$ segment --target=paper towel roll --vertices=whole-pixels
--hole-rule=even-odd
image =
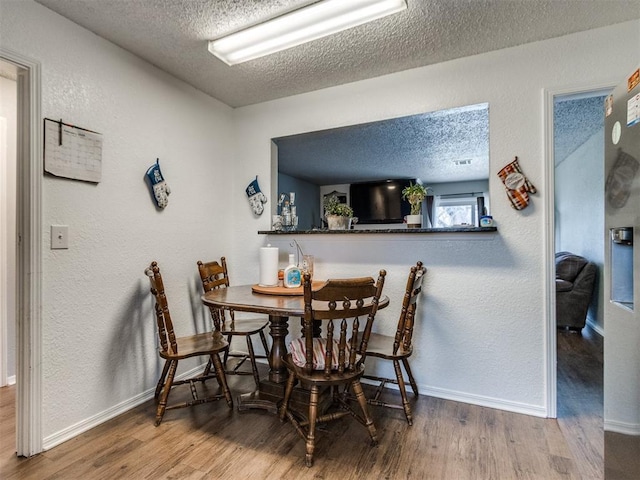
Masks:
[[[272,247],[269,245],[266,247],[261,247],[259,254],[259,285],[267,287],[278,286],[278,272],[279,252],[278,247]]]

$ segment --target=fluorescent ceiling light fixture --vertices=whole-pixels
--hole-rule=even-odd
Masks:
[[[406,0],[321,0],[310,5],[209,42],[208,51],[229,65],[233,65],[271,54],[363,24],[403,10],[407,8]]]

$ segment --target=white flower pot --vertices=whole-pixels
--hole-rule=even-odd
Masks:
[[[337,215],[327,215],[326,218],[329,231],[330,230],[346,230],[350,229],[351,223],[351,218]]]
[[[407,228],[421,228],[422,224],[422,216],[421,214],[419,215],[408,215],[406,216]]]

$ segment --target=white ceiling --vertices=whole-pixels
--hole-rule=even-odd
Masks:
[[[207,51],[207,41],[246,26],[313,2],[306,0],[35,0],[45,6],[155,65],[165,71],[232,107],[244,106],[374,77],[386,74],[640,18],[640,0],[407,0],[408,10],[344,32],[240,65],[228,66]],[[395,125],[370,124],[361,129],[334,130],[282,140],[279,147],[291,153],[290,174],[320,176],[320,171],[310,174],[301,172],[300,167],[334,164],[345,166],[344,155],[358,145],[363,147],[353,161],[357,181],[369,180],[373,176],[386,178],[385,166],[394,165],[391,177],[419,177],[428,184],[447,178],[450,182],[477,179],[479,171],[489,172],[488,155],[478,154],[477,142],[485,143],[485,131],[459,128],[458,143],[435,145],[432,136],[410,132],[425,129],[414,124],[415,120],[430,121],[419,116]],[[601,120],[596,108],[589,108],[589,116],[577,122],[568,121],[566,131],[556,131],[556,141],[565,157],[584,142],[586,131],[595,129]],[[461,125],[477,122],[477,111],[469,109],[438,120],[437,132],[454,129],[453,119]],[[407,175],[398,169],[397,157],[389,154],[388,145],[414,158],[414,165],[430,165],[431,169],[413,170]],[[336,166],[334,176],[317,182],[350,183],[354,177],[354,171],[340,171]],[[452,168],[452,160],[474,158],[468,168]],[[320,160],[312,148],[320,142],[327,155]],[[577,103],[565,113],[581,115]],[[383,128],[402,133],[390,138]],[[577,123],[582,129],[569,128]],[[437,172],[447,170],[446,177]],[[370,164],[380,166],[372,170]]]
[[[444,61],[640,18],[640,0],[407,0],[408,9],[388,17],[294,48],[236,66],[229,66],[207,52],[207,41],[243,27],[312,2],[304,0],[35,0],[43,5],[144,59],[232,107],[248,105]]]

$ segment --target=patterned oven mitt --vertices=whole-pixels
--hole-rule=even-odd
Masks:
[[[171,192],[171,191],[160,171],[159,160],[158,158],[155,164],[154,164],[147,170],[146,175],[149,181],[156,205],[158,208],[163,209],[168,205],[168,196]]]
[[[250,183],[245,190],[247,196],[252,210],[255,215],[262,215],[264,208],[264,204],[267,203],[267,197],[262,193],[258,183],[258,176]]]
[[[525,177],[520,168],[517,155],[514,160],[501,169],[497,174],[505,186],[507,195],[511,203],[511,206],[517,210],[521,210],[527,207],[529,203],[529,193],[535,194],[537,191],[533,184]]]

